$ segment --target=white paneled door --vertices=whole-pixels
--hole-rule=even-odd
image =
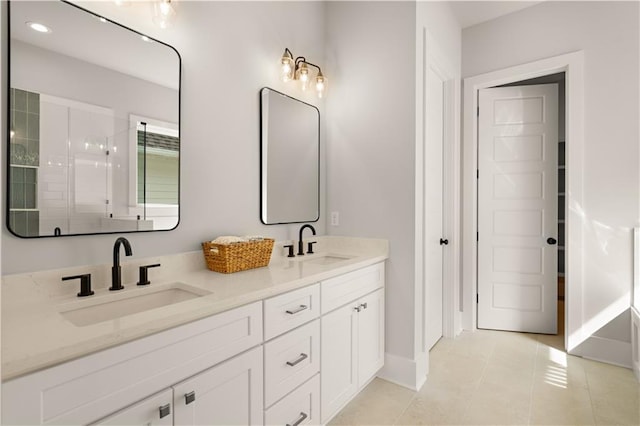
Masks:
[[[557,180],[558,134],[558,88],[555,84],[483,89],[479,91],[478,202],[478,328],[553,334],[557,333],[557,248],[558,184]]]

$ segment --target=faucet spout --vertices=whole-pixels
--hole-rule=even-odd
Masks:
[[[299,232],[298,251],[297,255],[301,256],[304,255],[303,242],[303,231],[308,228],[309,228],[314,236],[316,235],[316,231],[314,227],[313,226],[309,224],[305,224],[300,228]]]
[[[116,239],[113,250],[113,256],[112,279],[112,285],[108,290],[113,291],[121,290],[125,287],[122,284],[121,274],[120,257],[120,247],[123,246],[125,251],[125,256],[132,256],[132,251],[131,246],[128,240],[124,237],[120,237]]]

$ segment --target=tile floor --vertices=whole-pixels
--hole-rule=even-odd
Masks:
[[[619,425],[640,425],[640,387],[631,370],[567,355],[563,350],[563,336],[553,336],[480,330],[476,332],[463,332],[457,339],[441,339],[430,353],[430,372],[427,383],[417,392],[376,378],[331,421],[329,425],[423,425],[444,424],[467,425]]]

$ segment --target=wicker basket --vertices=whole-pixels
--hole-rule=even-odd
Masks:
[[[216,272],[225,273],[232,273],[245,270],[267,266],[269,263],[274,243],[274,239],[266,238],[262,240],[225,244],[221,244],[209,242],[203,242],[202,245],[205,259],[208,269]]]

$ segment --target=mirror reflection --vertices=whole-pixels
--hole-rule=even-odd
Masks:
[[[68,3],[56,1],[30,1],[9,3],[10,40],[8,178],[8,205],[7,224],[12,233],[21,237],[28,237],[164,230],[175,229],[179,220],[179,167],[180,149],[179,124],[180,58],[176,51],[168,45],[145,38],[135,32]],[[46,27],[34,32],[34,23]]]
[[[319,219],[320,145],[320,115],[316,107],[268,88],[263,88],[260,93],[261,117],[261,219],[264,224],[277,224],[307,222],[314,222]]]

